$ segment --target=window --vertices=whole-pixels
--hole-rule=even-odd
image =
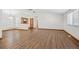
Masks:
[[[73,21],[73,25],[78,26],[79,26],[79,11],[77,9],[75,12],[74,10],[74,15],[73,16],[74,20]]]
[[[73,13],[69,13],[71,14],[67,15],[67,24],[69,25],[73,25]]]
[[[75,10],[75,11],[70,13],[70,14],[67,15],[67,24],[70,25],[75,26],[79,26],[79,10]]]

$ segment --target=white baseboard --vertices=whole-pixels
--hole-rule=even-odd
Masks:
[[[2,38],[2,30],[0,28],[0,38]]]
[[[79,40],[79,36],[75,35],[75,34],[70,32],[66,30],[63,30],[68,33],[78,40]]]

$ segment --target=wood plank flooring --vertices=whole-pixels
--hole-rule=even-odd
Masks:
[[[69,33],[68,35],[67,33],[63,31],[53,30],[31,30],[33,31],[27,30],[29,31],[21,30],[10,30],[8,31],[4,31],[3,34],[3,39],[0,40],[0,48],[3,49],[78,49],[79,47],[79,41],[76,40],[72,37],[68,37]]]

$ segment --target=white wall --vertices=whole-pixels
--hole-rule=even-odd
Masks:
[[[21,24],[21,17],[26,17],[27,18],[34,17],[34,27],[35,27],[38,25],[36,24],[37,22],[38,19],[38,24],[39,28],[43,28],[52,29],[63,29],[64,28],[63,23],[64,25],[63,16],[63,15],[52,13],[39,13],[38,11],[37,15],[35,15],[30,12],[23,10],[7,10],[9,11],[6,10],[5,12],[5,9],[2,17],[2,23],[1,21],[3,29],[14,28],[23,29],[27,29],[29,26],[29,24]],[[10,15],[13,16],[13,20],[8,19],[8,15],[9,17]],[[14,22],[14,23],[13,24],[13,22]]]
[[[38,22],[38,24],[39,28],[43,28],[52,29],[63,29],[64,27],[64,20],[63,15],[50,13],[38,13],[38,19],[39,17]]]
[[[2,14],[1,14],[1,22],[0,22],[0,26],[1,26],[2,30],[7,30],[7,29],[15,29],[16,27],[17,29],[27,29],[28,28],[28,25],[27,24],[21,24],[21,18],[22,16],[27,17],[27,15],[26,14],[27,14],[27,12],[24,13],[24,11],[21,12],[21,10],[4,10],[4,12],[2,12]],[[11,17],[13,17],[12,20]],[[26,13],[26,14],[25,14]]]
[[[18,15],[16,15],[16,28],[19,29],[28,29],[28,24],[21,24],[21,17],[26,17],[26,18],[28,17],[20,14]]]
[[[0,38],[2,38],[2,11],[0,9]]]
[[[16,28],[19,29],[23,29],[27,30],[29,26],[29,21],[28,24],[21,24],[21,17],[23,17],[28,18],[28,22],[30,17],[35,17],[32,15],[33,14],[27,11],[21,10],[16,10],[20,12],[15,15],[16,17]]]
[[[1,17],[0,20],[1,18],[0,24],[0,28],[3,30],[12,29],[16,27],[15,23],[16,19],[14,15],[10,14],[3,13],[2,9],[1,11],[0,9],[1,13]]]
[[[66,31],[79,40],[79,27],[75,26],[71,26],[67,24],[67,15],[69,14],[65,14],[64,17],[64,30]]]
[[[14,16],[3,15],[2,18],[2,24],[1,22],[2,27],[0,27],[4,30],[8,29],[12,29],[16,27],[15,22],[16,21]]]

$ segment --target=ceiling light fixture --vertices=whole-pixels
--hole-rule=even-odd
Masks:
[[[34,13],[35,13],[34,9],[28,9],[28,10],[33,12]]]

